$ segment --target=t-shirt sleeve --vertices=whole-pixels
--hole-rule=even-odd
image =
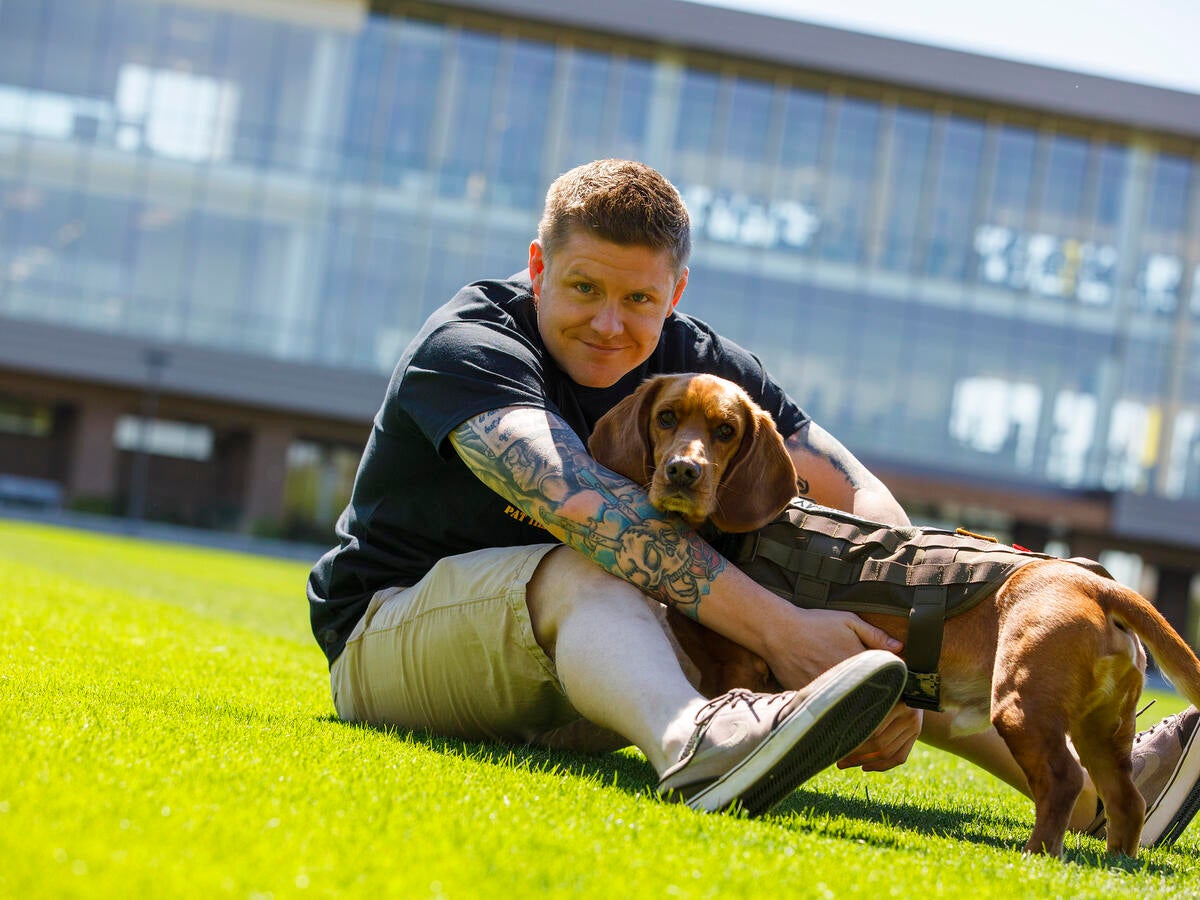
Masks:
[[[425,338],[393,380],[396,400],[430,442],[444,455],[451,452],[445,442],[452,431],[468,419],[491,410],[509,406],[548,408],[542,365],[535,349],[522,335],[494,322],[452,321],[442,325]]]

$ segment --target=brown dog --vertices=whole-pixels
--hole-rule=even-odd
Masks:
[[[1060,856],[1069,817],[1082,785],[1082,772],[1067,746],[1068,735],[1106,806],[1108,850],[1136,857],[1146,806],[1131,778],[1130,755],[1146,660],[1139,638],[1148,645],[1163,671],[1192,704],[1200,706],[1200,660],[1150,603],[1135,592],[1068,561],[1039,559],[1016,570],[992,595],[967,612],[946,621],[939,666],[943,681],[943,708],[954,717],[954,731],[965,734],[994,724],[1028,779],[1035,802],[1035,826],[1025,851]],[[796,472],[770,417],[733,383],[706,374],[651,378],[600,420],[588,444],[598,462],[648,488],[652,504],[694,527],[708,520],[726,532],[755,530],[773,519],[794,495]],[[712,695],[736,686],[764,689],[771,679],[764,663],[748,651],[676,614],[667,618],[683,650],[700,670],[700,690]],[[862,617],[903,642],[909,624],[905,616],[868,613]]]

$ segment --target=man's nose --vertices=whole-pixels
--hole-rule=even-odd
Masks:
[[[606,302],[598,309],[592,319],[591,325],[595,333],[606,336],[614,336],[623,331],[623,322],[619,305],[615,302]]]

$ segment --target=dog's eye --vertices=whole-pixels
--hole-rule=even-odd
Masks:
[[[677,419],[674,413],[669,410],[664,410],[659,412],[656,418],[657,423],[661,428],[668,429],[673,427],[677,424]]]
[[[723,423],[714,429],[714,435],[718,440],[725,441],[731,440],[735,434],[735,430],[733,426],[727,423]]]

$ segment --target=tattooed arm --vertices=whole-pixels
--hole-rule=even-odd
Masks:
[[[900,646],[884,633],[851,614],[827,610],[800,610],[756,584],[692,532],[663,517],[650,503],[644,489],[595,463],[573,431],[558,416],[535,408],[510,407],[484,413],[466,422],[451,434],[451,442],[468,467],[491,489],[546,527],[551,533],[611,573],[631,583],[656,600],[673,607],[764,657],[784,686],[801,686],[830,666],[867,646],[895,650]]]
[[[860,462],[834,437],[811,420],[785,441],[798,475],[798,488],[800,495],[822,505],[844,510],[876,521],[895,524],[909,524],[908,517],[885,485]]]
[[[488,412],[466,422],[451,435],[452,444],[471,470],[490,488],[547,528],[554,536],[588,556],[600,566],[634,584],[656,600],[698,619],[700,603],[710,591],[712,581],[726,568],[726,562],[707,543],[668,520],[652,507],[644,490],[597,464],[569,426],[558,417],[542,410],[514,407]]]

